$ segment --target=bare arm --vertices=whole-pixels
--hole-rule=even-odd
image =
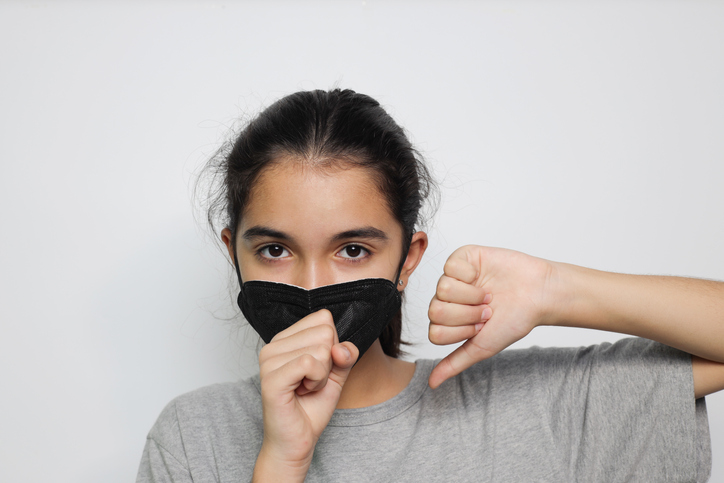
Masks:
[[[696,398],[724,389],[724,300],[724,282],[665,276],[647,276],[610,273],[565,264],[553,263],[556,281],[552,284],[561,290],[555,298],[559,302],[549,320],[552,325],[582,327],[623,333],[648,338],[682,350],[693,355],[693,373]]]
[[[693,356],[692,357],[694,385],[695,398],[699,398],[719,391],[724,390],[724,364]]]
[[[724,283],[675,277],[640,276],[609,273],[545,260],[508,250],[474,246],[458,248],[449,258],[430,307],[430,339],[435,343],[446,344],[466,340],[464,344],[442,361],[430,376],[430,385],[434,387],[478,361],[491,356],[528,334],[537,325],[554,325],[591,328],[628,334],[652,339],[695,355],[693,367],[696,398],[724,388]]]
[[[553,284],[558,292],[553,298],[558,301],[549,318],[550,324],[598,329],[635,335],[658,341],[700,357],[724,363],[724,283],[712,281],[676,277],[629,275],[604,272],[565,264],[553,263],[555,275]]]

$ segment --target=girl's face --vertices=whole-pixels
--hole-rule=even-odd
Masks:
[[[287,283],[308,289],[365,278],[384,278],[394,281],[402,256],[402,228],[389,210],[387,202],[366,170],[358,167],[335,167],[320,169],[306,167],[294,161],[287,162],[283,160],[262,172],[250,194],[250,198],[237,231],[236,248],[242,280],[263,280]],[[419,261],[427,243],[426,234],[419,232],[414,235],[411,248],[400,277],[405,283]],[[226,229],[221,235],[230,249],[230,232]]]

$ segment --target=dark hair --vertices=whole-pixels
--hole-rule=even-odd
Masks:
[[[345,164],[366,168],[371,173],[388,203],[389,208],[403,229],[403,258],[406,254],[413,234],[420,221],[421,208],[431,194],[437,194],[435,183],[417,151],[412,146],[403,130],[375,100],[368,96],[349,90],[336,89],[329,91],[318,90],[298,92],[280,99],[264,110],[243,129],[236,139],[220,149],[205,168],[214,172],[207,209],[207,219],[214,233],[222,225],[230,230],[234,241],[237,228],[249,200],[250,193],[262,171],[286,156],[320,167]],[[382,348],[387,355],[394,357],[401,355],[401,311],[394,318],[380,337]]]

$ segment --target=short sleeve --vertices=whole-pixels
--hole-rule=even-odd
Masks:
[[[193,481],[186,462],[181,440],[178,421],[175,409],[175,404],[173,401],[164,409],[147,437],[137,477],[137,483],[189,483]]]
[[[499,354],[494,360],[493,385],[513,387],[513,394],[530,400],[528,408],[515,414],[509,413],[504,401],[499,401],[501,416],[519,420],[521,427],[532,428],[528,435],[532,439],[529,451],[532,459],[540,456],[531,453],[545,451],[570,481],[706,481],[710,475],[711,453],[705,400],[695,401],[690,355],[664,345],[644,339],[630,338],[613,343],[581,348],[559,349],[535,348]]]

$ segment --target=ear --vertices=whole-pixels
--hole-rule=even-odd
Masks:
[[[233,265],[235,261],[234,252],[234,248],[232,244],[232,233],[228,228],[224,228],[221,233],[222,240],[226,246],[229,254],[230,259]]]
[[[403,283],[397,287],[400,292],[407,286],[409,278],[419,264],[428,245],[428,238],[425,232],[419,231],[413,234],[407,257],[402,267],[399,279]]]

